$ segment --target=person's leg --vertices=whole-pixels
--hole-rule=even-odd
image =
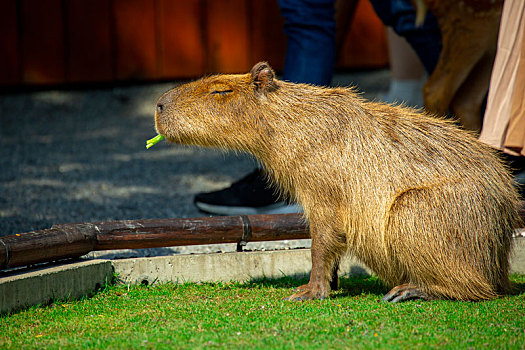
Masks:
[[[335,1],[331,0],[280,0],[279,4],[285,21],[284,30],[287,37],[287,49],[285,63],[283,71],[283,79],[294,82],[321,85],[329,85],[332,78],[335,61]]]
[[[390,81],[388,93],[379,96],[380,100],[390,103],[404,103],[410,106],[414,106],[423,107],[423,89],[425,77],[424,69],[418,57],[412,48],[406,40],[398,35],[391,27],[387,27],[387,35],[389,47],[390,67]]]
[[[410,0],[392,0],[388,1],[382,0],[370,0],[377,14],[384,24],[393,28],[396,33],[407,40],[418,56],[425,68],[426,72],[430,75],[436,66],[441,52],[442,45],[441,38],[441,33],[436,18],[428,11],[422,26],[416,27],[416,12]]]
[[[424,69],[416,53],[405,39],[397,34],[391,27],[387,27],[387,37],[389,46],[390,66],[392,78],[400,80],[420,80],[424,74]]]

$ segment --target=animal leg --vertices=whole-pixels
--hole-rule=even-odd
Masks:
[[[472,69],[484,53],[480,50],[484,49],[476,45],[472,45],[464,50],[463,54],[459,54],[463,48],[456,42],[449,42],[444,38],[442,54],[434,71],[423,88],[424,102],[427,111],[441,115],[445,115],[450,107],[451,102],[457,91],[466,79]],[[454,59],[447,60],[442,57],[454,57]]]
[[[386,302],[402,302],[417,299],[426,300],[430,300],[434,299],[429,294],[422,290],[418,287],[410,283],[406,283],[395,287],[391,290],[384,296],[382,300]]]
[[[494,50],[496,46],[500,15],[500,11],[494,11],[478,17],[468,16],[469,20],[465,20],[462,14],[460,18],[453,14],[456,11],[438,11],[436,15],[441,29],[443,45],[442,51],[437,65],[428,80],[423,90],[426,111],[441,115],[446,114],[456,93],[480,60],[489,52]],[[434,7],[440,5],[433,5],[430,9]]]
[[[311,224],[311,228],[312,244],[311,248],[312,262],[312,267],[309,284],[298,287],[293,295],[289,296],[286,300],[296,301],[318,299],[323,299],[328,297],[331,287],[337,287],[337,274],[339,258],[346,245],[338,241],[333,241],[334,235],[325,231],[321,231]]]
[[[333,290],[338,290],[339,286],[338,269],[339,271],[339,262],[335,262],[333,270],[332,275],[330,282],[330,289]],[[305,290],[308,286],[308,284],[297,287],[295,290],[297,292]]]
[[[451,109],[465,129],[474,131],[479,133],[482,126],[482,112],[481,112],[483,101],[486,96],[488,90],[493,63],[494,62],[495,52],[492,51],[485,54],[474,68],[456,94],[451,103]]]

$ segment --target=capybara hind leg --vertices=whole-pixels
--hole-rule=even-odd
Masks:
[[[395,287],[384,296],[382,300],[386,302],[402,302],[417,299],[426,300],[430,300],[435,299],[429,295],[429,294],[422,290],[418,287],[414,285],[406,283],[408,284],[403,284]]]
[[[296,289],[296,293],[285,299],[295,301],[318,299],[323,299],[329,296],[330,288],[334,285],[334,276],[337,276],[337,266],[342,250],[342,245],[327,238],[335,235],[327,235],[325,231],[323,234],[312,228],[311,224],[312,242],[311,250],[312,260],[312,268],[309,283],[301,286]]]

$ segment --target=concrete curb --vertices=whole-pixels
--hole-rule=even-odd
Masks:
[[[101,288],[107,283],[111,283],[113,278],[113,267],[111,261],[107,260],[93,260],[70,263],[62,265],[41,267],[30,270],[23,269],[5,277],[0,277],[0,314],[11,312],[34,305],[45,304],[51,302],[56,299],[75,299],[89,294]]]
[[[206,281],[211,282],[248,281],[253,279],[268,278],[277,278],[285,276],[295,276],[300,277],[309,275],[311,267],[310,249],[298,249],[294,250],[264,251],[233,253],[220,253],[138,258],[112,261],[118,279],[121,283],[130,284],[148,284],[171,281],[176,283]],[[342,261],[340,274],[365,274],[370,272],[355,259],[347,257]]]
[[[34,305],[45,304],[56,299],[79,298],[90,294],[111,281],[116,273],[119,282],[127,284],[151,284],[171,281],[176,283],[205,281],[210,282],[245,281],[261,278],[276,278],[284,276],[307,276],[311,270],[310,249],[289,250],[181,255],[109,260],[98,259],[69,263],[60,265],[16,270],[0,276],[0,314],[12,312]],[[525,238],[518,238],[511,264],[512,273],[525,274]],[[346,257],[341,264],[340,275],[349,275],[366,274],[370,271],[352,257]]]

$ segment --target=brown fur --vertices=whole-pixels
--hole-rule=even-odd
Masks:
[[[290,299],[324,298],[328,295],[331,275],[342,254],[348,251],[372,269],[383,281],[392,286],[407,284],[419,290],[430,298],[449,298],[463,300],[476,300],[496,297],[508,287],[509,254],[511,250],[513,229],[518,225],[518,197],[506,170],[492,150],[466,131],[461,130],[452,123],[409,108],[365,101],[350,88],[327,88],[286,82],[275,79],[272,69],[265,63],[258,63],[249,74],[212,76],[174,88],[159,99],[155,118],[157,131],[171,142],[245,151],[255,155],[266,168],[272,180],[302,205],[310,226],[312,241],[312,271],[309,284],[301,287]]]
[[[479,132],[482,126],[482,105],[488,91],[492,68],[496,52],[498,33],[502,8],[503,0],[417,0],[416,7],[420,19],[427,6],[436,18],[441,31],[443,48],[436,67],[429,78],[424,88],[425,108],[432,113],[443,114],[450,110],[455,114],[466,129]]]

